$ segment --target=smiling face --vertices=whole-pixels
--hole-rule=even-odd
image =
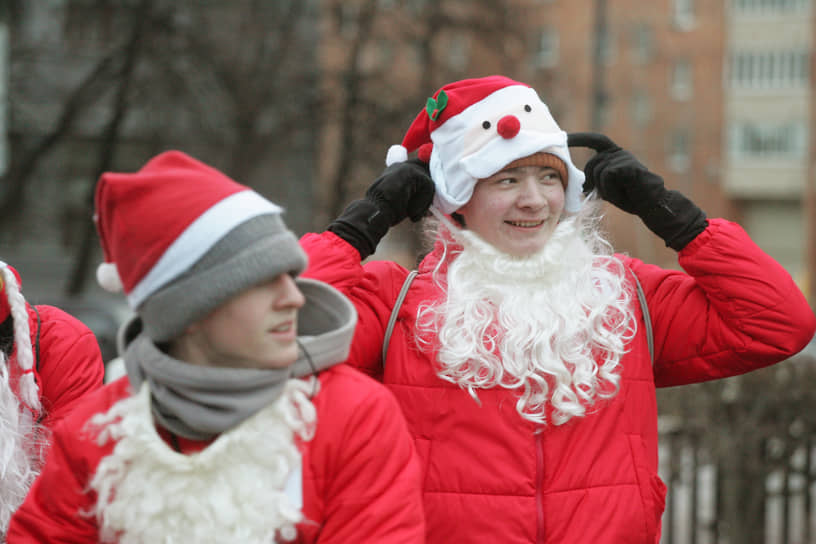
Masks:
[[[296,342],[298,309],[304,305],[305,298],[296,285],[293,277],[288,274],[282,274],[267,282],[250,288],[233,297],[202,319],[192,324],[178,342],[183,351],[177,352],[179,358],[188,362],[211,366],[257,368],[284,368],[295,362],[298,355],[298,347]]]
[[[565,198],[564,184],[558,171],[550,167],[538,166],[522,166],[502,170],[477,182],[470,200],[456,212],[464,217],[466,227],[504,253],[515,256],[526,256],[535,253],[544,247],[558,224],[564,208]]]

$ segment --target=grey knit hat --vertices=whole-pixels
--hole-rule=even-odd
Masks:
[[[131,307],[141,316],[145,332],[156,342],[168,341],[181,335],[188,325],[202,318],[238,293],[284,273],[297,275],[305,268],[307,259],[295,236],[284,224],[280,207],[214,169],[178,151],[170,151],[158,155],[137,172],[130,174],[111,173],[103,174],[96,189],[96,224],[107,262],[102,264],[96,274],[100,283],[109,290],[124,289]]]

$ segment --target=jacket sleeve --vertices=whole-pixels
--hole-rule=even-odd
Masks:
[[[89,393],[102,387],[104,375],[104,364],[96,338],[91,330],[77,319],[57,308],[48,306],[39,306],[41,322],[40,327],[40,354],[38,374],[40,378],[42,403],[45,414],[44,424],[50,428],[66,416],[79,400]]]
[[[673,386],[733,376],[779,362],[799,352],[813,337],[816,326],[816,319],[806,300],[786,270],[758,247],[738,225],[721,219],[711,219],[709,227],[679,253],[679,263],[685,272],[664,270],[632,259],[629,263],[644,287],[653,325],[655,346],[655,381],[657,386]]]
[[[342,430],[338,437],[337,446],[330,451],[325,449],[317,454],[325,458],[325,517],[317,544],[362,543],[393,544],[421,543],[425,541],[425,526],[422,500],[419,461],[405,422],[395,398],[386,388],[364,376],[359,376],[366,381],[363,387],[355,387],[358,400],[351,410],[332,409],[331,424]],[[355,393],[350,387],[335,392],[342,395]],[[339,400],[327,403],[335,408],[344,401]],[[319,425],[324,425],[328,422],[322,413]]]
[[[60,424],[53,431],[52,440],[43,469],[30,490],[25,500],[12,517],[7,536],[7,544],[32,544],[39,543],[60,544],[74,544],[95,543],[99,541],[95,519],[90,511],[95,501],[93,492],[85,492],[90,472],[86,460],[76,453],[83,449],[76,439],[80,432]]]
[[[309,258],[309,265],[303,276],[329,283],[350,298],[356,309],[358,318],[355,335],[348,360],[349,364],[378,380],[382,379],[382,363],[381,352],[384,335],[392,306],[408,272],[396,263],[384,261],[372,261],[362,265],[357,250],[333,233],[325,232],[320,234],[310,233],[301,238],[301,244]]]

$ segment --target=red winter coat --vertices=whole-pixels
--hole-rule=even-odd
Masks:
[[[401,543],[412,544],[424,542],[425,532],[419,488],[419,469],[414,449],[393,396],[376,382],[345,365],[338,365],[320,373],[321,387],[313,402],[317,412],[317,427],[314,439],[301,445],[303,457],[303,513],[306,519],[319,522],[299,524],[297,544],[314,543]],[[52,446],[43,471],[34,484],[24,503],[12,518],[8,534],[8,544],[58,543],[77,544],[99,542],[95,519],[78,514],[90,509],[96,500],[94,491],[83,492],[102,458],[113,450],[114,443],[99,447],[90,435],[78,432],[93,414],[106,412],[113,404],[131,393],[129,380],[125,377],[106,386],[83,403],[55,429]],[[179,439],[182,452],[198,451],[207,444]]]
[[[624,265],[637,275],[645,291],[654,329],[655,362],[652,367],[642,320],[623,360],[620,392],[586,416],[559,426],[540,427],[520,417],[515,409],[516,393],[499,387],[479,391],[479,405],[462,389],[438,378],[427,352],[420,352],[413,337],[418,305],[441,296],[430,275],[441,255],[436,251],[425,258],[402,306],[391,341],[385,373],[382,377],[381,346],[391,308],[408,272],[394,263],[370,262],[361,268],[357,251],[332,233],[306,235],[301,241],[311,260],[306,275],[328,282],[350,296],[360,315],[350,361],[368,361],[367,372],[384,380],[399,399],[422,461],[427,537],[429,544],[457,542],[637,544],[658,542],[666,489],[658,474],[656,386],[671,386],[732,376],[778,362],[801,350],[814,335],[816,318],[788,273],[755,245],[738,225],[714,218],[707,229],[678,254],[685,273],[661,269],[621,255]]]
[[[32,306],[28,304],[29,325],[34,356],[35,377],[39,388],[42,412],[37,415],[46,427],[51,428],[68,413],[82,397],[103,386],[104,364],[96,338],[90,329],[77,319],[56,307],[44,305]],[[16,359],[16,347],[9,362],[13,384],[17,383],[21,371]]]

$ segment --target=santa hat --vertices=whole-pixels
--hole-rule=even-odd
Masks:
[[[155,341],[165,341],[179,336],[189,324],[202,318],[231,297],[250,287],[283,273],[297,274],[305,268],[306,257],[293,233],[287,229],[281,218],[282,209],[247,187],[237,183],[217,170],[179,151],[168,151],[155,157],[136,173],[105,173],[101,177],[95,191],[96,225],[106,260],[97,271],[98,282],[109,290],[123,289],[131,306],[142,318],[145,332]]]
[[[22,373],[18,386],[18,393],[21,401],[33,411],[39,411],[41,407],[38,384],[34,370],[34,356],[29,325],[28,305],[21,292],[21,281],[19,273],[11,266],[0,260],[0,325],[10,320],[12,327],[12,343],[8,346],[0,345],[3,350],[8,348],[7,359],[13,353]]]
[[[430,163],[430,170],[436,188],[434,205],[444,213],[452,213],[468,202],[478,180],[493,175],[514,161],[541,152],[555,155],[565,164],[567,173],[565,210],[572,213],[578,210],[582,200],[581,190],[585,175],[572,162],[567,144],[567,134],[559,128],[546,106],[531,87],[502,76],[490,76],[484,78],[461,80],[444,86],[428,99],[426,107],[416,118],[405,135],[402,144],[390,147],[386,160],[387,165],[406,160],[409,152],[418,151],[419,159]]]

